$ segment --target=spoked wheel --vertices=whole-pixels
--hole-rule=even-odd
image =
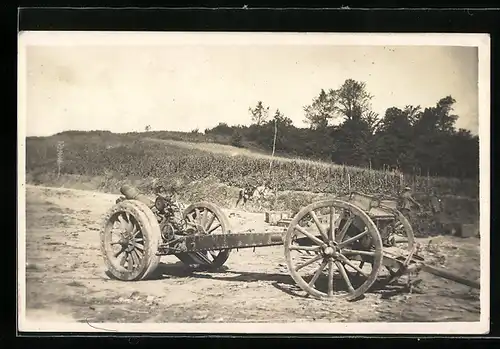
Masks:
[[[113,206],[106,216],[103,228],[100,235],[101,243],[101,249],[107,269],[113,277],[125,281],[133,281],[145,279],[151,275],[158,265],[160,257],[156,255],[161,239],[161,232],[156,218],[152,212],[144,203],[134,200],[126,200],[120,202]]]
[[[390,229],[388,239],[392,245],[399,249],[405,251],[402,253],[398,252],[398,256],[400,254],[402,263],[414,250],[416,244],[413,229],[407,218],[398,210],[385,207],[384,208],[391,211],[395,218],[393,222],[387,227]],[[385,282],[389,284],[395,281],[406,272],[404,265],[400,267],[385,266],[386,270],[388,271],[389,275]]]
[[[204,202],[189,205],[184,211],[183,216],[186,226],[186,232],[189,234],[226,234],[230,233],[230,224],[228,219],[221,209],[212,203]],[[216,269],[221,267],[227,260],[230,254],[230,249],[220,250],[188,253],[179,253],[174,255],[184,263],[188,265],[203,269]]]
[[[299,286],[310,295],[320,298],[328,298],[341,297],[351,300],[358,298],[366,292],[376,280],[383,258],[382,252],[383,246],[379,232],[374,223],[367,214],[355,206],[342,200],[333,199],[313,203],[299,211],[290,224],[285,237],[285,254],[288,267],[292,277]]]

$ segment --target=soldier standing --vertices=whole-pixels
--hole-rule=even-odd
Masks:
[[[438,233],[444,231],[444,224],[442,223],[446,221],[445,213],[444,213],[442,200],[438,197],[436,191],[433,189],[431,193],[430,203],[432,214],[432,218],[431,222],[434,233]]]
[[[421,211],[422,207],[421,204],[416,201],[413,197],[411,188],[409,187],[404,187],[402,194],[401,192],[398,208],[403,214],[409,220],[411,225],[413,219],[412,210],[413,206],[417,206]]]

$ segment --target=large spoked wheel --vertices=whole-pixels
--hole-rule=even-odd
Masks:
[[[394,220],[388,228],[390,229],[388,240],[392,242],[392,245],[405,252],[403,253],[398,253],[401,257],[402,261],[406,259],[414,251],[416,244],[413,229],[410,223],[403,213],[398,210],[386,208],[395,216]],[[406,272],[406,267],[403,265],[397,268],[390,266],[385,266],[389,274],[388,278],[386,278],[386,283],[391,284]]]
[[[152,212],[144,203],[134,200],[127,200],[118,203],[112,207],[105,217],[104,227],[101,232],[101,249],[107,269],[114,278],[125,281],[133,281],[142,280],[148,278],[158,265],[161,257],[156,255],[161,241],[161,232],[156,218]]]
[[[290,224],[285,237],[285,255],[288,267],[292,277],[301,289],[313,296],[320,298],[329,298],[340,297],[352,300],[358,298],[368,290],[376,280],[382,263],[383,253],[383,246],[379,231],[374,223],[367,214],[357,207],[342,200],[333,199],[313,203],[303,208],[294,218]]]
[[[184,211],[183,216],[186,226],[186,232],[189,234],[226,234],[230,233],[230,224],[227,217],[220,208],[213,204],[208,202],[200,202],[189,205]],[[216,269],[221,267],[228,259],[231,250],[227,249],[223,250],[219,250],[199,252],[189,253],[179,253],[174,255],[184,263],[193,267],[201,269]]]

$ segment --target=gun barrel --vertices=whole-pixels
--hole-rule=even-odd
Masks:
[[[149,207],[155,206],[154,205],[154,201],[149,198],[145,195],[141,193],[138,189],[130,185],[124,184],[120,189],[120,191],[127,199],[132,200],[137,200],[142,202],[148,206]]]

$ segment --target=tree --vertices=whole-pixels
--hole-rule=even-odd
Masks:
[[[293,121],[289,118],[284,115],[279,109],[277,109],[274,115],[273,119],[278,125],[278,127],[283,127],[285,128],[290,127],[293,125]]]
[[[431,174],[452,175],[464,172],[456,168],[457,163],[463,164],[463,161],[458,154],[454,156],[455,152],[452,148],[456,134],[455,123],[459,116],[451,114],[455,100],[452,96],[446,96],[438,101],[434,107],[427,108],[422,112],[418,114],[413,125],[413,131],[414,135],[413,142],[415,149],[415,162],[422,168]]]
[[[233,127],[228,126],[228,124],[224,122],[219,122],[217,126],[216,126],[211,129],[205,129],[205,134],[217,134],[221,135],[228,136],[232,135],[233,131]]]
[[[331,92],[335,96],[334,113],[334,117],[345,119],[336,132],[337,138],[334,142],[332,157],[337,160],[347,164],[365,166],[372,166],[372,161],[375,155],[374,147],[375,137],[375,133],[379,126],[380,120],[377,114],[371,110],[371,100],[373,96],[367,92],[365,83],[356,81],[352,79],[346,79],[339,89]]]
[[[148,132],[151,130],[151,126],[149,125],[148,124],[145,128],[145,131]]]
[[[293,139],[293,133],[292,129],[293,127],[293,123],[291,119],[287,117],[277,108],[274,115],[272,124],[273,130],[273,137],[276,137],[275,141],[277,142],[273,144],[273,148],[275,144],[279,149],[286,149],[289,147],[288,142],[289,144],[289,139]]]
[[[372,143],[373,135],[369,124],[363,119],[346,119],[334,132],[334,141],[332,155],[332,160],[337,162],[355,166],[360,166],[364,167],[369,166],[372,160],[374,151],[371,145]]]
[[[373,96],[367,92],[365,83],[356,81],[352,79],[347,79],[339,89],[334,92],[337,98],[335,108],[335,112],[349,120],[360,119],[371,111],[371,100]]]
[[[442,98],[437,102],[435,107],[427,108],[421,113],[419,114],[414,123],[416,131],[420,134],[426,133],[441,132],[450,133],[455,130],[455,123],[458,118],[457,115],[450,114],[453,109],[453,104],[456,103],[455,99],[450,96]]]
[[[256,107],[252,109],[252,108],[249,107],[249,111],[251,115],[252,122],[258,126],[259,126],[266,122],[269,116],[269,106],[265,108],[262,101],[258,101]]]
[[[404,109],[404,112],[411,126],[412,125],[413,126],[418,119],[420,115],[421,111],[421,107],[420,105],[414,106],[410,105],[406,105]]]
[[[323,88],[317,97],[314,98],[312,104],[303,107],[305,114],[305,118],[304,122],[308,124],[311,129],[320,129],[328,127],[328,121],[335,116],[335,104],[337,99],[335,91],[329,89],[328,94]]]
[[[479,176],[479,137],[476,135],[472,135],[470,131],[464,129],[460,129],[452,135],[450,142],[450,158],[453,162],[455,176],[463,178],[472,178],[477,179]]]
[[[396,165],[403,170],[412,168],[415,164],[414,157],[413,130],[412,126],[417,115],[421,107],[407,106],[403,109],[392,107],[387,109],[385,113],[384,118],[380,120],[379,127],[376,133],[374,146],[377,160],[377,167],[381,167],[387,165],[392,166]]]
[[[382,133],[405,134],[405,136],[409,136],[411,132],[412,127],[419,116],[420,107],[407,106],[403,109],[392,107],[387,109],[384,118],[380,120],[379,127],[377,131]]]
[[[372,111],[368,111],[363,118],[367,125],[369,130],[370,134],[375,134],[378,130],[380,126],[382,120],[379,117],[378,113],[376,113]]]
[[[454,99],[450,96],[439,99],[435,105],[424,109],[419,106],[389,107],[381,117],[371,109],[370,103],[372,97],[366,90],[365,84],[348,78],[338,90],[322,90],[312,101],[311,105],[304,107],[306,120],[310,127],[304,128],[294,127],[291,119],[287,117],[277,108],[273,114],[269,115],[269,109],[260,102],[252,111],[254,123],[249,126],[232,126],[222,123],[211,129],[207,129],[204,133],[220,136],[218,140],[228,144],[257,147],[267,151],[274,149],[278,153],[310,158],[378,169],[395,167],[404,172],[477,179],[479,172],[479,139],[468,131],[461,129],[455,131],[455,123],[459,116],[453,114]],[[340,119],[340,124],[329,125],[329,120]]]
[[[436,126],[439,132],[444,132],[451,133],[455,131],[455,124],[458,118],[458,115],[450,114],[453,110],[453,106],[457,101],[451,96],[447,96],[439,100],[435,108],[436,115],[437,119]]]

